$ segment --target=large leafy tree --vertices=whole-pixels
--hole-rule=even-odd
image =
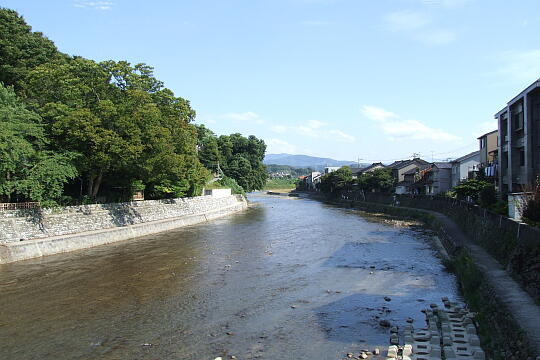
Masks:
[[[109,61],[99,64],[87,59],[76,57],[65,62],[49,63],[38,67],[29,73],[26,84],[28,92],[37,103],[49,126],[50,133],[59,147],[79,152],[83,155],[78,163],[80,171],[86,179],[86,193],[93,198],[97,195],[103,183],[124,185],[143,180],[154,195],[172,194],[176,196],[193,195],[204,183],[208,175],[199,164],[196,156],[197,130],[190,122],[195,114],[183,98],[176,98],[170,90],[162,88],[162,83],[154,78],[150,67],[140,63],[132,67],[129,63]]]
[[[371,192],[372,191],[382,192],[385,193],[392,192],[395,186],[395,179],[392,175],[390,169],[375,169],[375,170],[364,173],[359,177],[358,182],[358,187],[363,190]]]
[[[222,134],[217,140],[217,146],[219,150],[220,163],[225,174],[234,179],[247,191],[251,191],[263,188],[266,182],[267,176],[266,168],[263,164],[264,155],[266,150],[266,146],[263,140],[252,135],[247,138],[238,133],[227,136]]]
[[[8,194],[35,199],[55,196],[40,197],[44,191],[61,192],[62,184],[73,177],[75,169],[88,196],[93,197],[119,189],[144,188],[151,197],[165,197],[198,195],[208,179],[210,173],[204,166],[220,161],[230,162],[234,154],[232,150],[225,158],[221,153],[219,141],[212,132],[203,143],[198,141],[198,130],[192,123],[196,115],[188,101],[175,95],[153,76],[153,68],[145,64],[132,65],[125,61],[107,61],[99,63],[80,57],[70,57],[59,52],[52,42],[39,33],[34,32],[15,11],[0,8],[0,80],[15,87],[27,107],[5,110],[13,116],[25,111],[23,118],[34,119],[26,122],[12,119],[4,120],[1,131],[4,140],[2,146],[6,159],[2,162],[4,198]],[[254,169],[258,169],[255,158],[247,153],[247,147],[241,151]],[[56,160],[58,173],[64,172],[64,178],[51,176],[51,167]],[[15,169],[25,169],[26,173],[18,175],[19,182],[9,180],[17,178]],[[60,179],[57,183],[40,186],[48,180]],[[28,163],[33,160],[31,168],[20,165]],[[32,181],[21,181],[23,175]],[[258,184],[251,179],[249,184]]]
[[[17,90],[21,82],[25,77],[28,71],[55,58],[63,57],[64,55],[58,52],[53,42],[46,38],[39,32],[32,32],[32,29],[16,11],[4,8],[0,8],[0,81],[6,85],[13,85]]]
[[[109,75],[101,66],[93,61],[78,57],[66,61],[44,64],[37,67],[28,74],[25,91],[37,103],[44,119],[47,123],[50,134],[59,148],[82,153],[77,167],[86,180],[86,195],[93,197],[97,196],[104,177],[111,172],[129,164],[141,153],[142,148],[138,130],[136,125],[119,114],[113,87],[109,82]]]
[[[333,172],[323,175],[321,179],[320,188],[322,192],[334,194],[338,194],[339,192],[348,190],[351,188],[353,180],[352,177],[352,171],[348,166],[344,166]]]
[[[13,90],[0,85],[0,197],[7,201],[20,200],[28,200],[37,201],[46,204],[53,204],[60,200],[66,183],[77,176],[77,172],[72,163],[77,154],[53,152],[47,149],[47,139],[39,116],[35,113],[26,109],[21,100],[17,98]]]

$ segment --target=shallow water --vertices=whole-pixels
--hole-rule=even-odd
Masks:
[[[213,359],[218,356],[234,355],[239,359],[341,359],[346,353],[388,344],[388,330],[379,326],[379,319],[387,319],[397,325],[403,325],[408,317],[413,317],[416,323],[423,323],[422,309],[444,296],[460,301],[455,278],[444,270],[440,260],[430,246],[431,235],[418,227],[395,227],[356,211],[337,208],[310,200],[253,194],[249,197],[253,205],[245,212],[207,223],[112,245],[0,266],[0,359]]]

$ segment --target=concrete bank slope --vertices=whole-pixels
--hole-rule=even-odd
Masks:
[[[524,331],[528,340],[530,349],[526,349],[540,357],[540,307],[536,305],[530,295],[522,289],[519,285],[505,270],[500,264],[481,247],[472,243],[455,223],[445,215],[433,211],[413,209],[413,210],[426,212],[435,217],[438,222],[444,226],[446,233],[455,243],[464,245],[468,251],[475,264],[483,274],[485,280],[499,303],[505,307],[509,314],[515,321],[517,326]]]
[[[81,206],[43,212],[38,210],[5,212],[0,214],[0,264],[88,248],[161,232],[208,221],[240,211],[248,207],[246,200],[239,196],[229,196],[218,198],[210,196],[203,196],[194,198],[128,203]]]

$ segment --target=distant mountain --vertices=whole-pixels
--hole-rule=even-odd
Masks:
[[[283,153],[281,154],[267,154],[263,161],[265,164],[286,165],[299,168],[305,168],[310,167],[316,170],[320,170],[328,166],[342,166],[347,165],[357,167],[357,163],[353,161],[347,161],[337,160],[329,158],[325,158],[309,156],[305,155],[295,155]],[[361,164],[362,167],[366,164]]]

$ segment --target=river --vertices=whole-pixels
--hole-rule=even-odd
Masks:
[[[379,319],[387,319],[397,325],[403,325],[408,317],[415,318],[415,324],[423,324],[422,309],[446,296],[455,301],[460,301],[455,277],[447,272],[431,246],[432,234],[417,226],[399,226],[359,212],[332,206],[311,200],[252,194],[250,208],[244,212],[204,224],[106,246],[0,266],[0,359],[213,359],[219,355],[228,360],[233,354],[238,359],[342,359],[349,352],[388,346],[389,330],[379,325]]]

